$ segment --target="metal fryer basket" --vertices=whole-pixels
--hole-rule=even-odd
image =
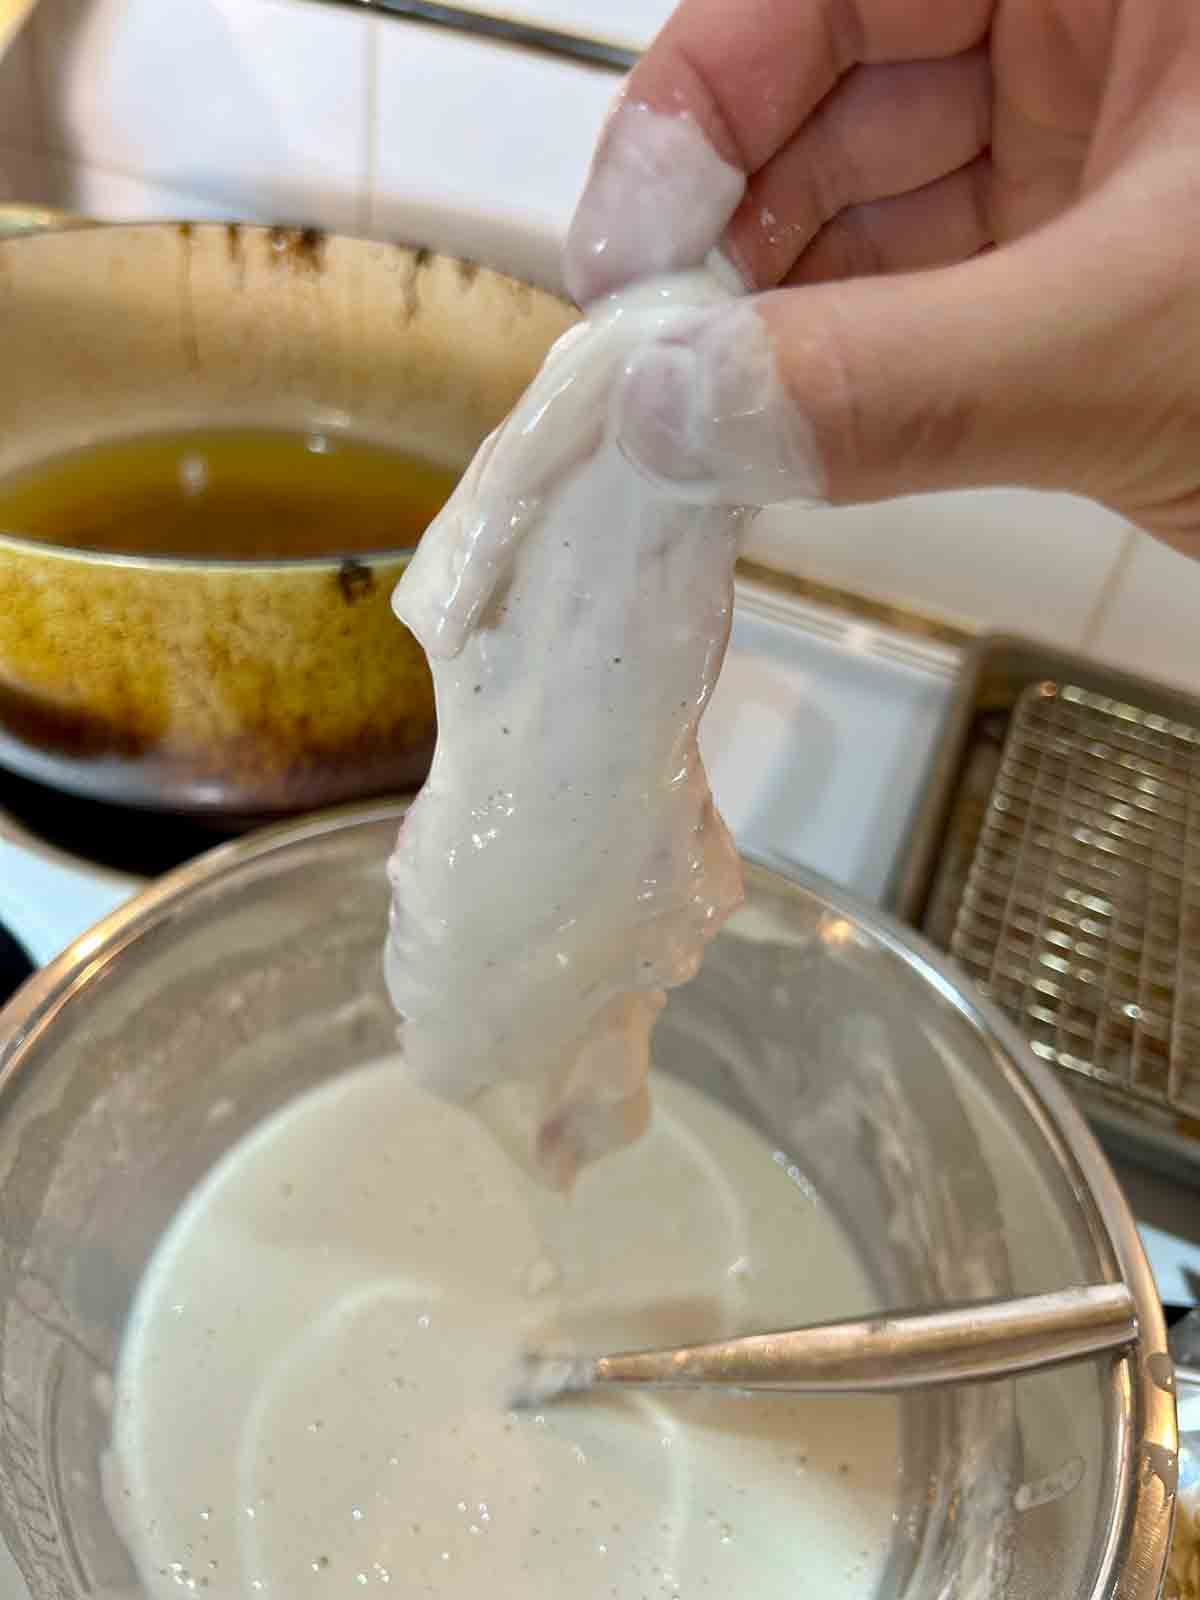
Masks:
[[[950,952],[986,993],[1019,1024],[1038,1056],[1111,1091],[1180,1118],[1200,1120],[1200,729],[1082,687],[1047,681],[1029,686],[1018,699],[950,939]]]

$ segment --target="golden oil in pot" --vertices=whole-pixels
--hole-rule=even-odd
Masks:
[[[0,531],[49,544],[105,554],[239,561],[340,557],[411,548],[448,498],[456,476],[444,468],[369,441],[342,434],[241,428],[191,430],[140,435],[103,443],[44,461],[0,480]]]

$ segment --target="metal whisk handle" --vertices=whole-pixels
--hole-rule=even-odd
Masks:
[[[982,1302],[924,1312],[887,1314],[674,1349],[611,1354],[587,1363],[586,1387],[634,1386],[683,1388],[714,1385],[738,1390],[819,1393],[894,1392],[1000,1379],[1127,1347],[1136,1340],[1138,1328],[1133,1299],[1123,1283],[1070,1288],[1029,1297]]]

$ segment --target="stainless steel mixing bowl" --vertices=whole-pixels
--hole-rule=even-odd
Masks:
[[[656,1064],[697,1084],[759,1128],[835,1212],[868,1270],[881,1308],[1025,1292],[1124,1277],[1140,1303],[1141,1341],[1130,1356],[904,1402],[900,1502],[879,1600],[1154,1600],[1165,1565],[1175,1474],[1175,1416],[1162,1316],[1132,1220],[1105,1162],[1074,1110],[997,1014],[967,997],[948,968],[882,916],[823,883],[752,869],[746,906],[716,941],[698,980],[672,996],[656,1036]],[[253,1123],[319,1079],[392,1049],[395,1025],[379,973],[388,897],[382,867],[402,812],[386,804],[312,818],[219,849],[172,874],[95,928],[32,980],[0,1015],[0,1524],[36,1600],[139,1596],[143,1592],[105,1511],[99,1465],[109,1432],[105,1400],[132,1296],[147,1259],[190,1188]],[[835,1316],[846,1310],[816,1284],[808,1316]]]

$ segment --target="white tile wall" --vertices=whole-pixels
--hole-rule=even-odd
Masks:
[[[364,219],[369,117],[367,17],[295,0],[171,0],[166,10],[160,0],[44,0],[36,14],[38,81],[47,148],[57,155],[203,199],[209,210],[354,230]]]
[[[56,156],[44,156],[42,169],[43,195],[47,202],[65,211],[106,221],[151,220],[224,220],[274,221],[274,211],[257,207],[252,195],[246,204],[223,200],[213,186],[205,192],[180,188]]]
[[[1184,556],[1144,534],[1138,534],[1134,550],[1086,642],[1091,653],[1113,663],[1193,691],[1200,691],[1200,561]]]
[[[559,285],[558,250],[587,170],[592,147],[619,81],[611,73],[437,29],[378,21],[377,25],[376,138],[369,228],[373,234],[429,242],[554,286]]]
[[[971,626],[1017,631],[1074,646],[1081,645],[1129,526],[1106,509],[1075,497],[1009,488],[918,496],[877,505],[833,510],[778,508],[762,513],[750,532],[749,553],[760,561],[869,596],[899,602]]]
[[[42,199],[104,217],[223,216],[318,223],[441,246],[546,282],[556,281],[558,249],[616,80],[606,73],[408,22],[383,20],[302,0],[84,0],[41,0],[32,27],[0,65],[0,199]],[[1077,646],[1200,690],[1200,662],[1191,642],[1200,604],[1200,569],[1142,539],[1121,563],[1128,532],[1118,518],[1077,499],[1006,490],[921,498],[856,510],[764,513],[751,536],[751,555],[817,579],[982,627],[1011,629]],[[510,14],[642,45],[670,10],[670,0],[503,0]]]

